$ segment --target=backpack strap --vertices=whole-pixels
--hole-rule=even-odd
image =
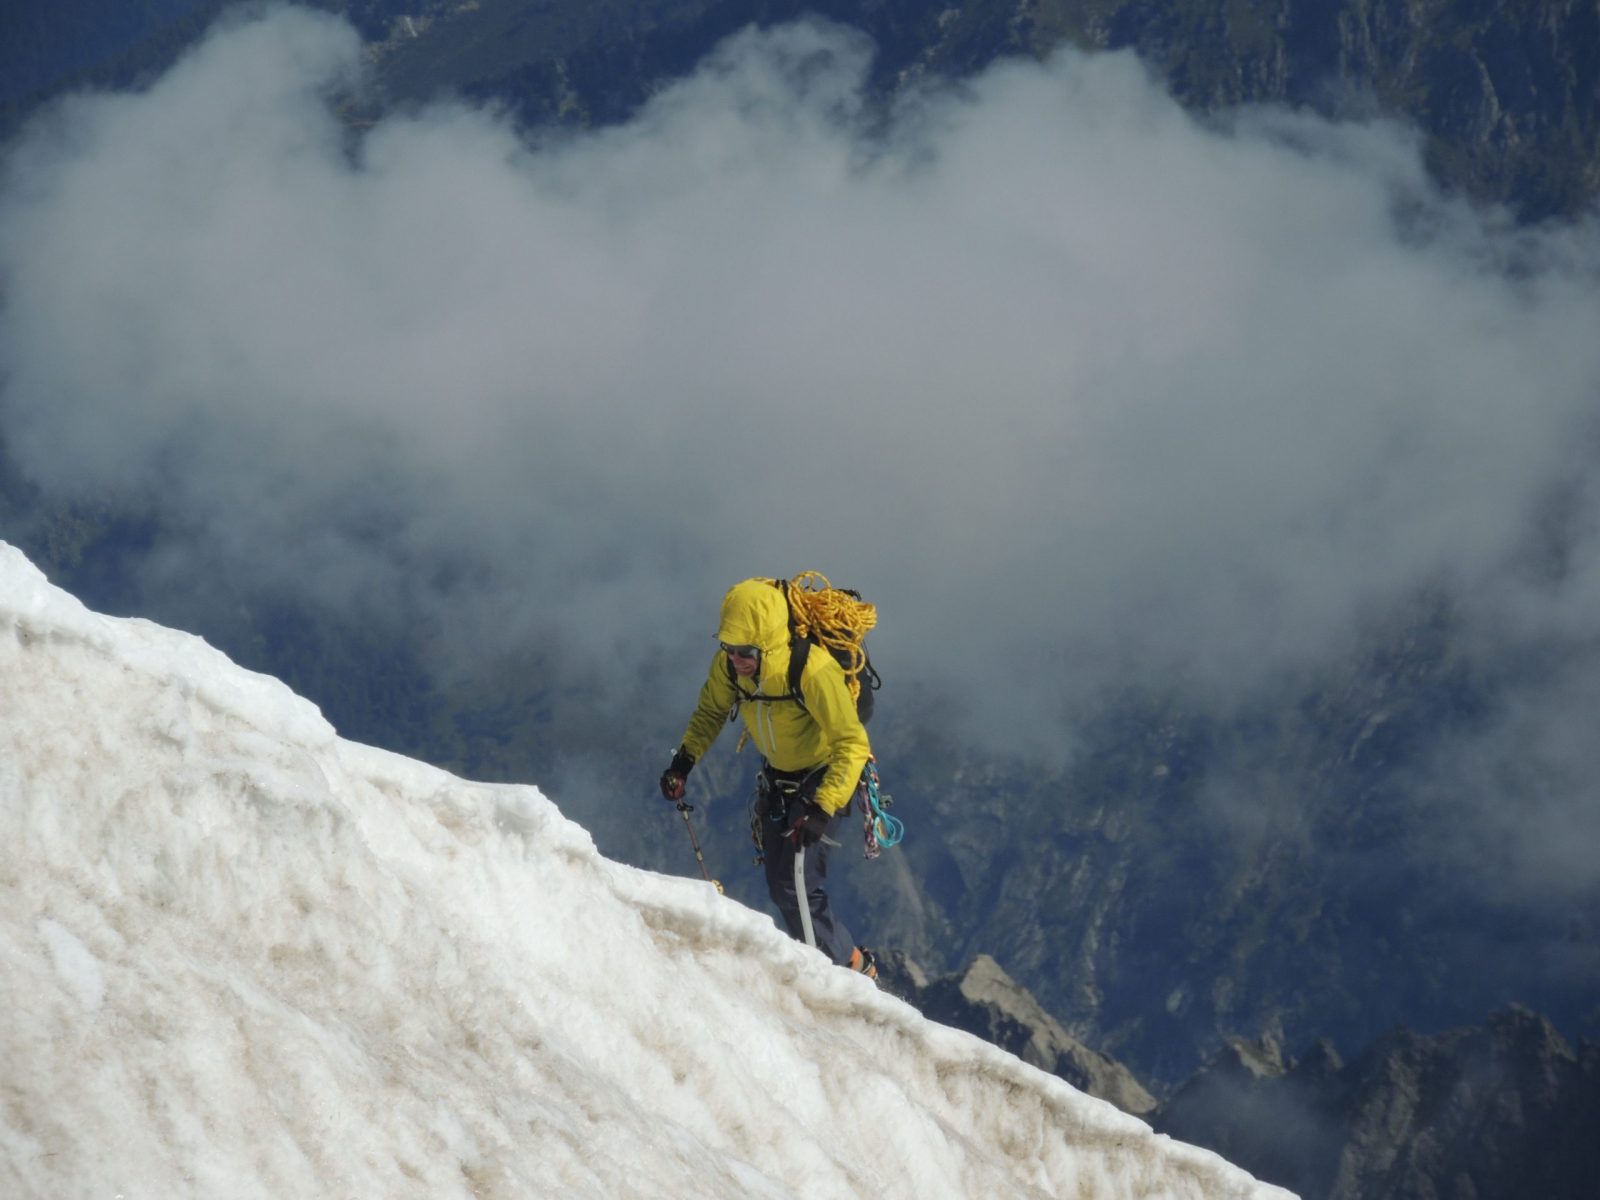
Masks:
[[[792,637],[790,644],[790,660],[787,673],[787,683],[790,697],[804,710],[806,707],[801,688],[801,679],[812,644],[811,640]]]

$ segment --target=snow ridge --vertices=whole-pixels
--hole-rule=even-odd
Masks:
[[[612,862],[535,787],[472,784],[420,763],[340,739],[315,708],[276,681],[241,669],[199,639],[145,622],[99,616],[49,584],[18,550],[0,543],[0,962],[0,1055],[0,1193],[17,1196],[444,1197],[1268,1197],[1285,1195],[968,1035],[941,1027],[779,933],[770,918],[717,895],[704,882],[655,875]]]

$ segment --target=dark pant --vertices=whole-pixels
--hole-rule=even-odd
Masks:
[[[784,795],[779,785],[762,778],[761,839],[768,891],[793,939],[804,940],[804,928],[796,890],[795,857],[802,850],[795,838],[788,835],[790,821],[789,806],[800,802]],[[803,880],[816,947],[838,965],[848,965],[855,944],[845,925],[833,914],[824,887],[828,853],[832,848],[827,842],[819,841],[804,847]],[[830,820],[825,836],[837,842],[848,806]]]

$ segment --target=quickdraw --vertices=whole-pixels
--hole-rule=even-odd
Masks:
[[[864,797],[863,811],[865,858],[869,860],[877,859],[883,848],[891,848],[900,843],[904,834],[904,824],[885,810],[892,804],[892,797],[881,793],[874,759],[869,758],[864,774],[864,783],[858,795]]]

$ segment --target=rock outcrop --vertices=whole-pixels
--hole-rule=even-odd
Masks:
[[[1585,1041],[1575,1049],[1542,1017],[1518,1006],[1492,1015],[1485,1025],[1426,1035],[1399,1028],[1382,1037],[1346,1066],[1327,1045],[1316,1045],[1297,1061],[1286,1061],[1272,1043],[1234,1042],[1151,1115],[1157,1129],[1222,1154],[1261,1177],[1296,1191],[1307,1200],[1498,1200],[1573,1200],[1593,1196],[1600,1165],[1600,1046]]]

